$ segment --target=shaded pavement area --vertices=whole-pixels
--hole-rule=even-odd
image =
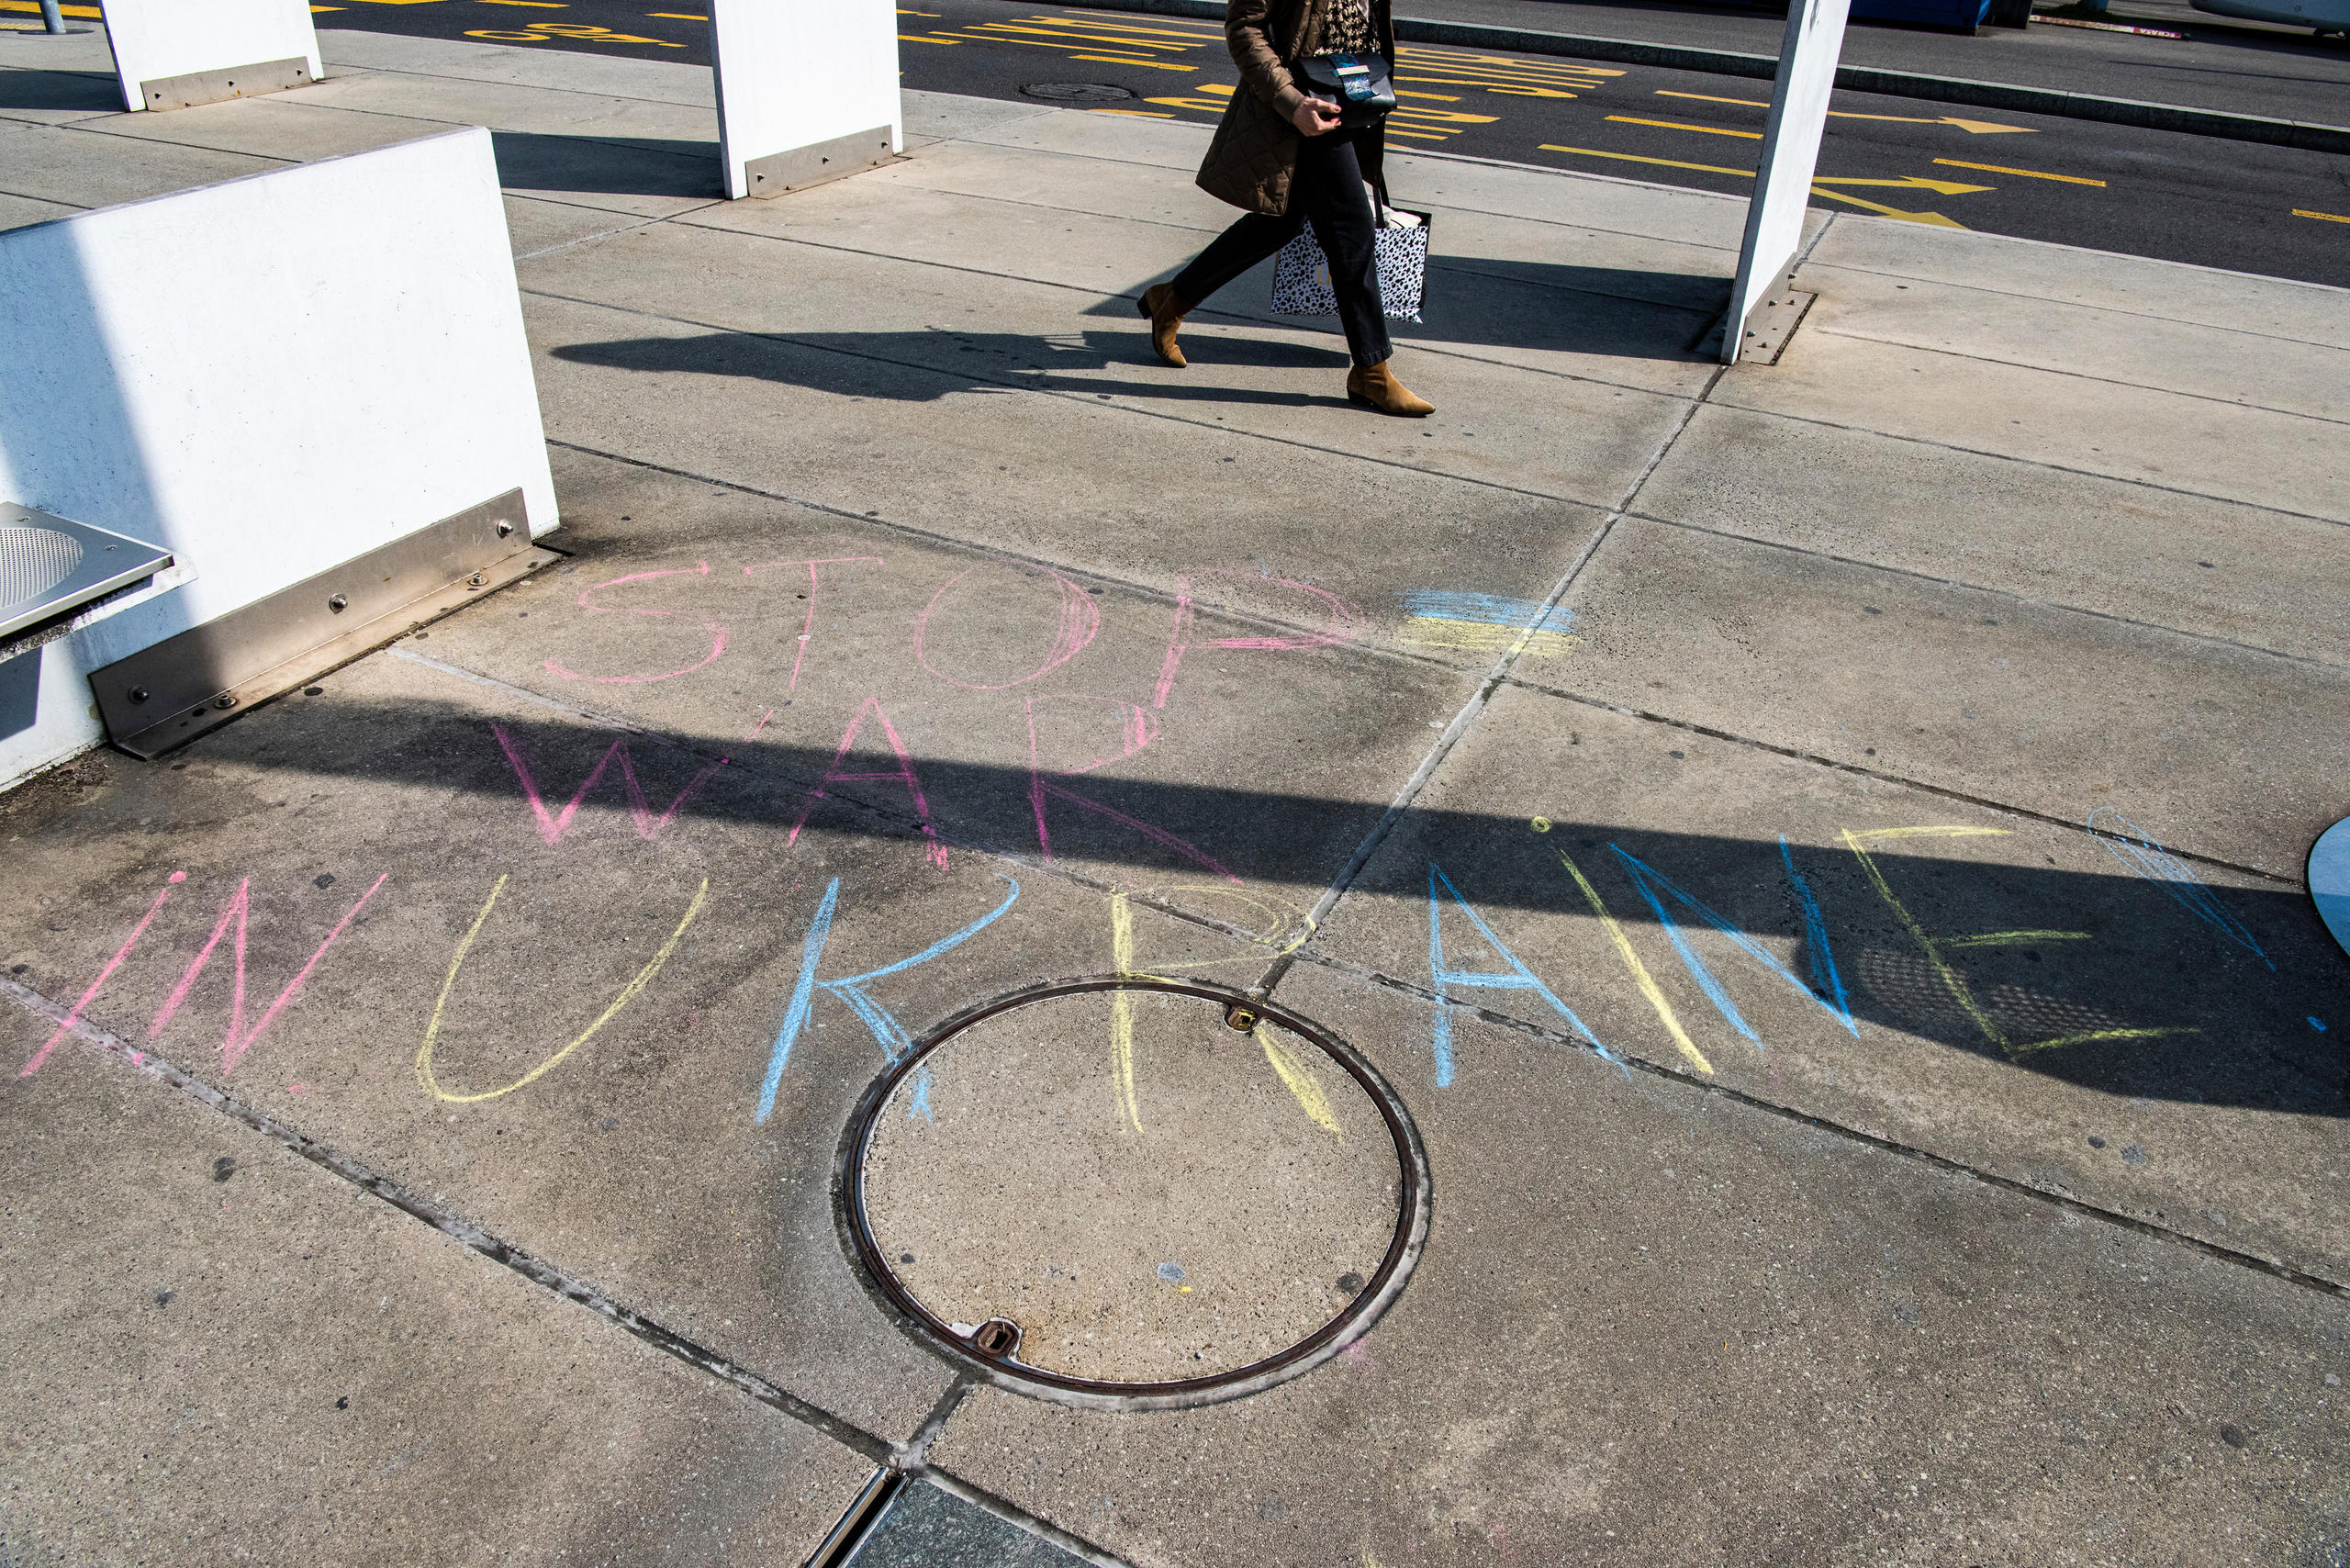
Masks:
[[[1188,371],[1155,363],[1131,301],[1196,252],[1226,215],[1191,185],[1200,127],[911,94],[905,162],[774,202],[719,203],[707,73],[688,65],[328,32],[329,80],[270,98],[129,118],[80,100],[38,41],[0,37],[0,221],[11,224],[478,122],[498,142],[570,559],[148,765],[96,753],[0,796],[0,1047],[7,1056],[4,1544],[12,1560],[460,1561],[1256,1564],[2338,1562],[2350,1543],[2344,1393],[2350,972],[2300,885],[2308,844],[2350,807],[2350,482],[2339,389],[2350,375],[2350,297],[2339,290],[1820,213],[1796,282],[1820,297],[1779,364],[1723,370],[1693,352],[1726,294],[1744,207],[1707,193],[1438,157],[1397,158],[1396,185],[1438,215],[1427,322],[1399,330],[1401,374],[1439,409],[1422,423],[1348,409],[1337,339],[1244,278],[1187,326]],[[1255,989],[1346,1043],[1408,1113],[1429,1178],[1425,1242],[1374,1311],[1286,1382],[1176,1409],[1051,1402],[915,1333],[856,1258],[841,1180],[859,1105],[904,1052],[974,1005],[1046,981],[1118,973]],[[890,1148],[1046,1120],[1067,1130],[922,1232],[1015,1271],[979,1282],[1032,1337],[1212,1360],[1258,1289],[1375,1293],[1313,1250],[1315,1139],[1353,1137],[1330,1070],[1235,1033],[1232,1081],[1296,1121],[1271,1145],[1174,1069],[1147,1012],[1105,1002],[1077,1044],[911,1092]]]

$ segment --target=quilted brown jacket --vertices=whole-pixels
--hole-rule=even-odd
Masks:
[[[1294,83],[1288,62],[1297,58],[1307,38],[1316,35],[1330,0],[1227,0],[1226,41],[1242,79],[1226,107],[1197,177],[1197,185],[1218,198],[1245,209],[1277,218],[1286,212],[1301,138],[1290,118],[1308,95]],[[1383,159],[1383,128],[1375,127],[1357,140],[1365,179],[1379,181]],[[1395,46],[1389,0],[1371,0],[1372,17],[1382,54],[1393,62]]]

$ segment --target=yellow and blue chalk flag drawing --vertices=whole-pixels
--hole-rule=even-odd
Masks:
[[[1397,596],[1409,616],[1399,637],[1402,642],[1421,646],[1467,652],[1502,654],[1515,651],[1540,656],[1561,656],[1572,650],[1579,640],[1569,633],[1575,619],[1572,611],[1536,601],[1486,594],[1434,590],[1409,590]]]

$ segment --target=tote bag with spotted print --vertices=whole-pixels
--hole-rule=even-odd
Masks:
[[[1383,314],[1391,319],[1421,323],[1430,237],[1431,215],[1395,209],[1382,197],[1377,204],[1379,224],[1375,230],[1375,256]],[[1305,316],[1333,316],[1338,310],[1326,260],[1309,223],[1276,254],[1271,307],[1275,313]]]

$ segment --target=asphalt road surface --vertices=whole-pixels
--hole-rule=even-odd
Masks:
[[[1818,164],[1814,205],[2350,287],[2350,157],[2042,117],[1976,111],[1886,96],[1839,93]],[[1407,44],[1397,64],[1404,106],[1390,121],[1391,146],[1575,170],[1732,193],[1751,190],[1769,86],[1744,78]],[[926,0],[901,10],[902,77],[908,87],[1068,104],[1105,113],[1212,124],[1238,81],[1213,22],[979,0]],[[708,62],[706,17],[697,12],[648,10],[644,0],[416,0],[396,5],[353,0],[320,25]],[[1521,0],[1528,12],[1567,10]]]

